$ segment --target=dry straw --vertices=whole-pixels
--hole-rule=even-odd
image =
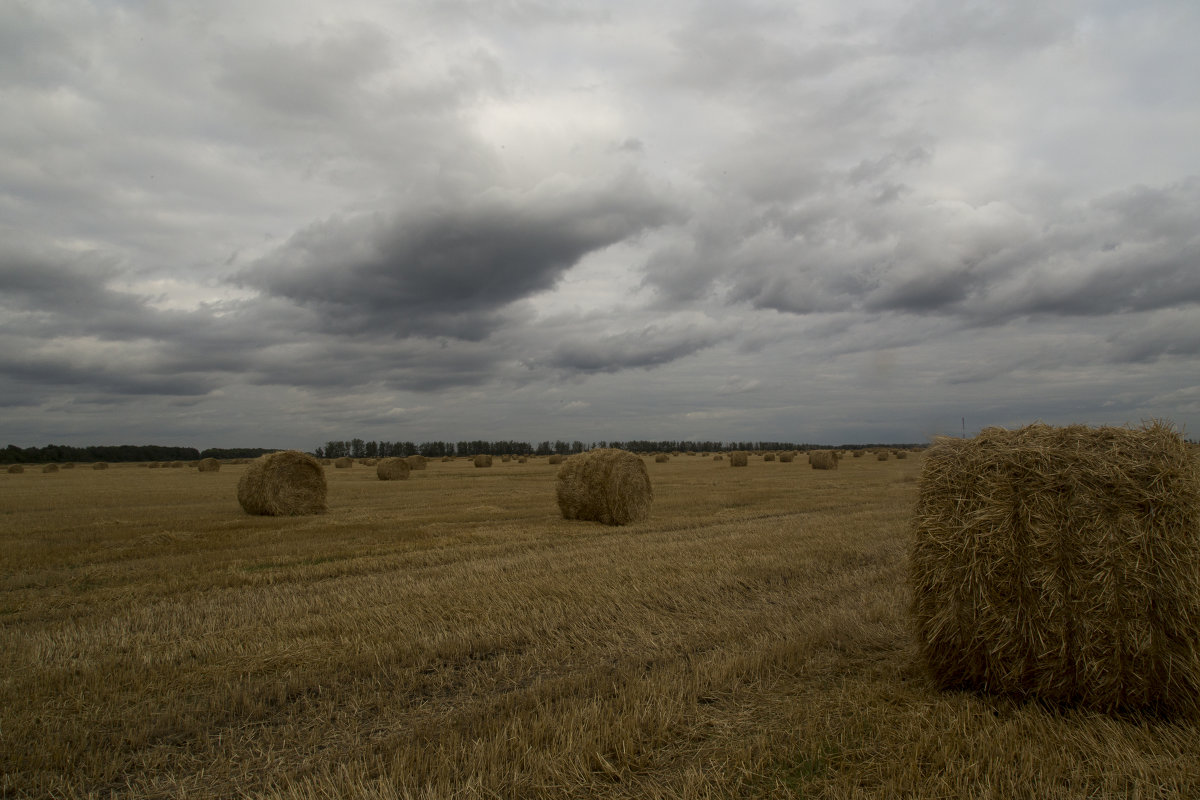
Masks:
[[[748,466],[748,454],[745,452],[734,452],[730,454],[730,465],[733,467],[744,467]]]
[[[794,461],[795,453],[787,452],[780,454],[779,458],[780,462],[785,463],[790,463]]]
[[[92,470],[104,470],[108,469],[108,464],[105,462],[97,462],[92,465]]]
[[[385,481],[394,480],[404,480],[408,479],[412,468],[410,461],[404,458],[396,457],[381,459],[376,466],[377,477],[381,480]]]
[[[273,516],[293,516],[323,513],[326,509],[326,482],[324,472],[319,462],[310,455],[294,450],[267,454],[251,462],[238,482],[237,495],[242,508],[249,514]]]
[[[943,687],[964,687],[1104,710],[1141,709],[1171,715],[1200,716],[1200,469],[1177,432],[1157,421],[1139,429],[1032,426],[1013,431],[989,427],[971,440],[942,438],[929,450],[922,469],[910,551],[913,621],[920,654],[936,682]]]
[[[216,472],[220,470],[221,466],[220,462],[214,458],[206,458],[199,461],[197,468],[199,472]]]
[[[549,456],[548,463],[552,465],[557,465],[562,463],[564,459],[562,455],[557,454]]]
[[[908,455],[907,451],[899,450],[895,452],[895,457],[900,460],[906,459]]]
[[[720,454],[717,454],[712,457],[714,461],[722,461],[724,460],[724,456]]]
[[[839,466],[839,462],[834,451],[819,450],[817,451],[812,451],[809,456],[809,462],[812,469],[829,470],[837,470]]]
[[[334,460],[334,468],[339,469],[352,468],[354,461],[349,457],[339,457]]]
[[[653,498],[653,492],[645,464],[641,458],[624,450],[604,448],[573,456],[562,465],[557,476],[557,500],[564,519],[592,520],[611,525],[623,525],[648,519]]]
[[[877,461],[889,461],[889,454],[886,452],[879,452],[877,455]]]
[[[41,471],[44,473],[55,473],[59,472],[59,466],[54,463],[44,464]]]
[[[156,469],[161,468],[162,465],[158,462],[151,462],[147,464],[147,468],[152,469]]]
[[[7,469],[8,474],[20,474],[24,472],[24,467],[19,464],[11,464]]]
[[[763,457],[764,462],[771,462],[776,460],[776,455],[773,453],[766,453]]]
[[[64,470],[74,469],[76,465],[72,462],[66,462],[60,467]]]
[[[479,454],[474,457],[473,461],[475,468],[486,468],[492,466],[492,456],[488,454]]]
[[[169,468],[182,468],[184,465],[182,461],[174,461],[169,464]]]
[[[423,470],[427,469],[427,461],[425,457],[418,454],[414,454],[405,459],[412,470]]]
[[[864,453],[862,450],[854,450],[852,454],[852,458],[859,458],[863,457]]]
[[[664,463],[669,462],[670,458],[665,454],[659,454],[655,456],[655,463]]]

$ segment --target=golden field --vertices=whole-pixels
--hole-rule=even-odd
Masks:
[[[115,464],[110,469],[0,474],[0,797],[533,798],[879,797],[1120,798],[1200,797],[1200,732],[1195,724],[1021,704],[1008,699],[935,691],[918,664],[908,628],[905,553],[922,459],[845,458],[835,472],[751,456],[745,469],[697,455],[646,459],[656,497],[649,521],[620,529],[561,519],[554,498],[556,467],[539,458],[476,469],[468,460],[432,461],[405,481],[378,481],[373,467],[327,468],[329,514],[298,518],[251,517],[241,512],[234,487],[246,466],[225,465],[214,473]]]

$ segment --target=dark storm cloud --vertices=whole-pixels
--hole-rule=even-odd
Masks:
[[[542,192],[530,196],[486,195],[453,207],[426,207],[388,218],[380,214],[329,220],[303,230],[276,252],[240,275],[240,282],[321,312],[328,330],[350,333],[373,331],[386,336],[448,336],[469,340],[482,339],[501,324],[500,312],[512,302],[549,288],[584,256],[630,238],[670,220],[673,211],[638,180],[630,178],[596,191]]]

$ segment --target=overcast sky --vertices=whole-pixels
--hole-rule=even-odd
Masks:
[[[927,441],[932,435],[1033,422],[1120,424],[1161,417],[1200,434],[1200,3],[1189,0],[1082,2],[566,2],[531,0],[122,2],[118,0],[8,0],[0,5],[0,445],[123,444],[313,448],[329,439],[751,439],[838,443]]]

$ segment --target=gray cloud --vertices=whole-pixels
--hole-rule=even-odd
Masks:
[[[667,327],[651,324],[640,330],[586,339],[574,337],[555,346],[544,362],[552,368],[573,373],[612,373],[635,368],[648,369],[670,363],[710,347],[729,336],[729,331],[688,324],[678,327]]]
[[[584,256],[630,238],[668,221],[673,211],[638,179],[629,177],[601,189],[565,192],[539,191],[523,196],[483,196],[451,208],[423,208],[391,218],[375,215],[332,220],[305,228],[279,250],[239,276],[240,282],[320,311],[327,330],[357,333],[371,331],[388,336],[448,336],[468,340],[480,340],[502,324],[502,309],[516,300],[547,289]]]

